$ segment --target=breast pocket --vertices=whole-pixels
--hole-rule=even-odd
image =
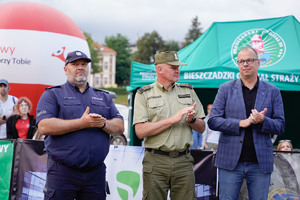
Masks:
[[[150,99],[149,102],[149,106],[148,110],[150,120],[151,119],[156,118],[158,120],[164,119],[165,117],[166,112],[165,111],[166,107],[165,109],[165,104],[163,100],[161,99]]]
[[[110,107],[106,105],[103,101],[92,99],[91,102],[91,108],[90,112],[92,113],[96,113],[99,114],[104,117],[107,118],[109,117],[109,111]]]
[[[79,118],[81,117],[83,113],[81,109],[81,104],[79,100],[73,99],[65,99],[63,102],[63,107],[60,111],[64,117],[64,119],[74,119]]]
[[[178,98],[179,105],[178,103],[178,105],[180,108],[181,109],[188,106],[191,106],[193,103],[191,98]]]

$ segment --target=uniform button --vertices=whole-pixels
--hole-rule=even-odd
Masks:
[[[243,143],[243,141],[240,141],[240,143]]]

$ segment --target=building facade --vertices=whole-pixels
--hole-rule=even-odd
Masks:
[[[103,45],[96,43],[95,43],[101,56],[100,63],[101,68],[102,66],[102,70],[100,73],[90,74],[89,81],[89,82],[93,87],[97,88],[101,88],[116,87],[115,79],[116,75],[116,58],[117,52],[114,50]]]

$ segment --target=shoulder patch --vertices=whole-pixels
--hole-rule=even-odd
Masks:
[[[50,87],[44,89],[46,90],[49,90],[55,88],[61,88],[61,85],[56,85],[58,86],[54,86]]]
[[[144,93],[143,92],[152,88],[152,86],[150,85],[146,85],[148,86],[144,86],[138,89],[139,94],[140,93]]]
[[[182,87],[186,87],[192,89],[193,89],[193,86],[191,84],[185,83],[178,83],[178,86]]]

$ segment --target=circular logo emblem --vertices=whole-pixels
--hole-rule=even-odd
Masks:
[[[271,30],[261,29],[252,29],[244,32],[238,36],[235,40],[232,45],[231,52],[232,61],[237,65],[237,55],[240,49],[246,46],[250,46],[256,50],[259,56],[260,62],[260,67],[265,67],[270,66],[278,62],[284,57],[286,50],[286,46],[284,40],[276,33]]]
[[[272,190],[268,195],[268,200],[272,200],[287,199],[296,200],[300,198],[299,194],[297,194],[294,192],[292,192],[285,188],[279,188]]]

